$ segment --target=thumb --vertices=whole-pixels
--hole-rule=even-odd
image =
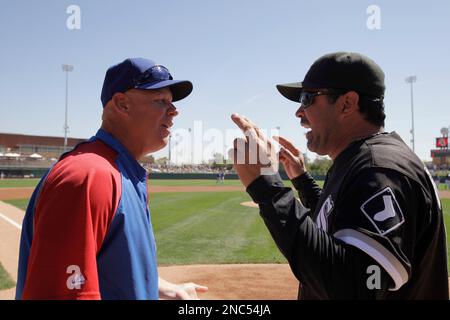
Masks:
[[[195,284],[194,283],[195,290],[198,292],[206,292],[208,291],[208,287]]]

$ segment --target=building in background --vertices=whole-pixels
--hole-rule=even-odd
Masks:
[[[22,156],[28,156],[32,154],[38,154],[45,158],[58,158],[64,151],[64,137],[35,136],[31,135],[0,133],[0,152],[4,154],[7,153],[16,153]],[[87,139],[68,138],[68,147],[70,148]]]
[[[43,175],[60,156],[64,151],[64,137],[59,137],[39,136],[16,134],[4,133],[0,133],[0,177],[39,177]],[[86,139],[67,138],[67,144],[69,149],[73,147],[77,144],[86,140]]]

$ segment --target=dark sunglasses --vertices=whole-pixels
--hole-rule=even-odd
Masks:
[[[314,103],[314,98],[321,95],[340,95],[341,93],[337,91],[333,90],[322,90],[324,91],[320,91],[312,92],[302,91],[299,101],[302,107],[305,109],[312,105],[313,101]]]
[[[173,80],[173,78],[170,73],[168,69],[165,67],[160,65],[156,65],[148,69],[133,80],[133,87],[136,87],[144,84],[148,84],[153,82],[157,82],[167,80]]]

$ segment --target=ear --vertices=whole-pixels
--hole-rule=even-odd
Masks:
[[[341,103],[341,114],[344,116],[352,115],[353,114],[359,110],[359,96],[357,92],[354,91],[350,91],[340,97]]]
[[[111,100],[113,109],[120,113],[128,113],[129,111],[129,104],[130,100],[128,96],[120,92],[114,94]]]

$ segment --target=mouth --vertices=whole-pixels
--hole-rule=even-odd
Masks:
[[[164,136],[167,136],[171,133],[170,128],[171,128],[173,124],[171,123],[167,124],[161,124],[161,126],[163,129]]]
[[[311,129],[311,127],[308,122],[304,121],[301,121],[300,125],[304,128],[307,129]]]
[[[301,123],[300,123],[303,128],[308,129],[310,129],[306,131],[305,135],[307,139],[311,137],[312,132],[312,128],[311,127],[307,121],[301,121]]]

